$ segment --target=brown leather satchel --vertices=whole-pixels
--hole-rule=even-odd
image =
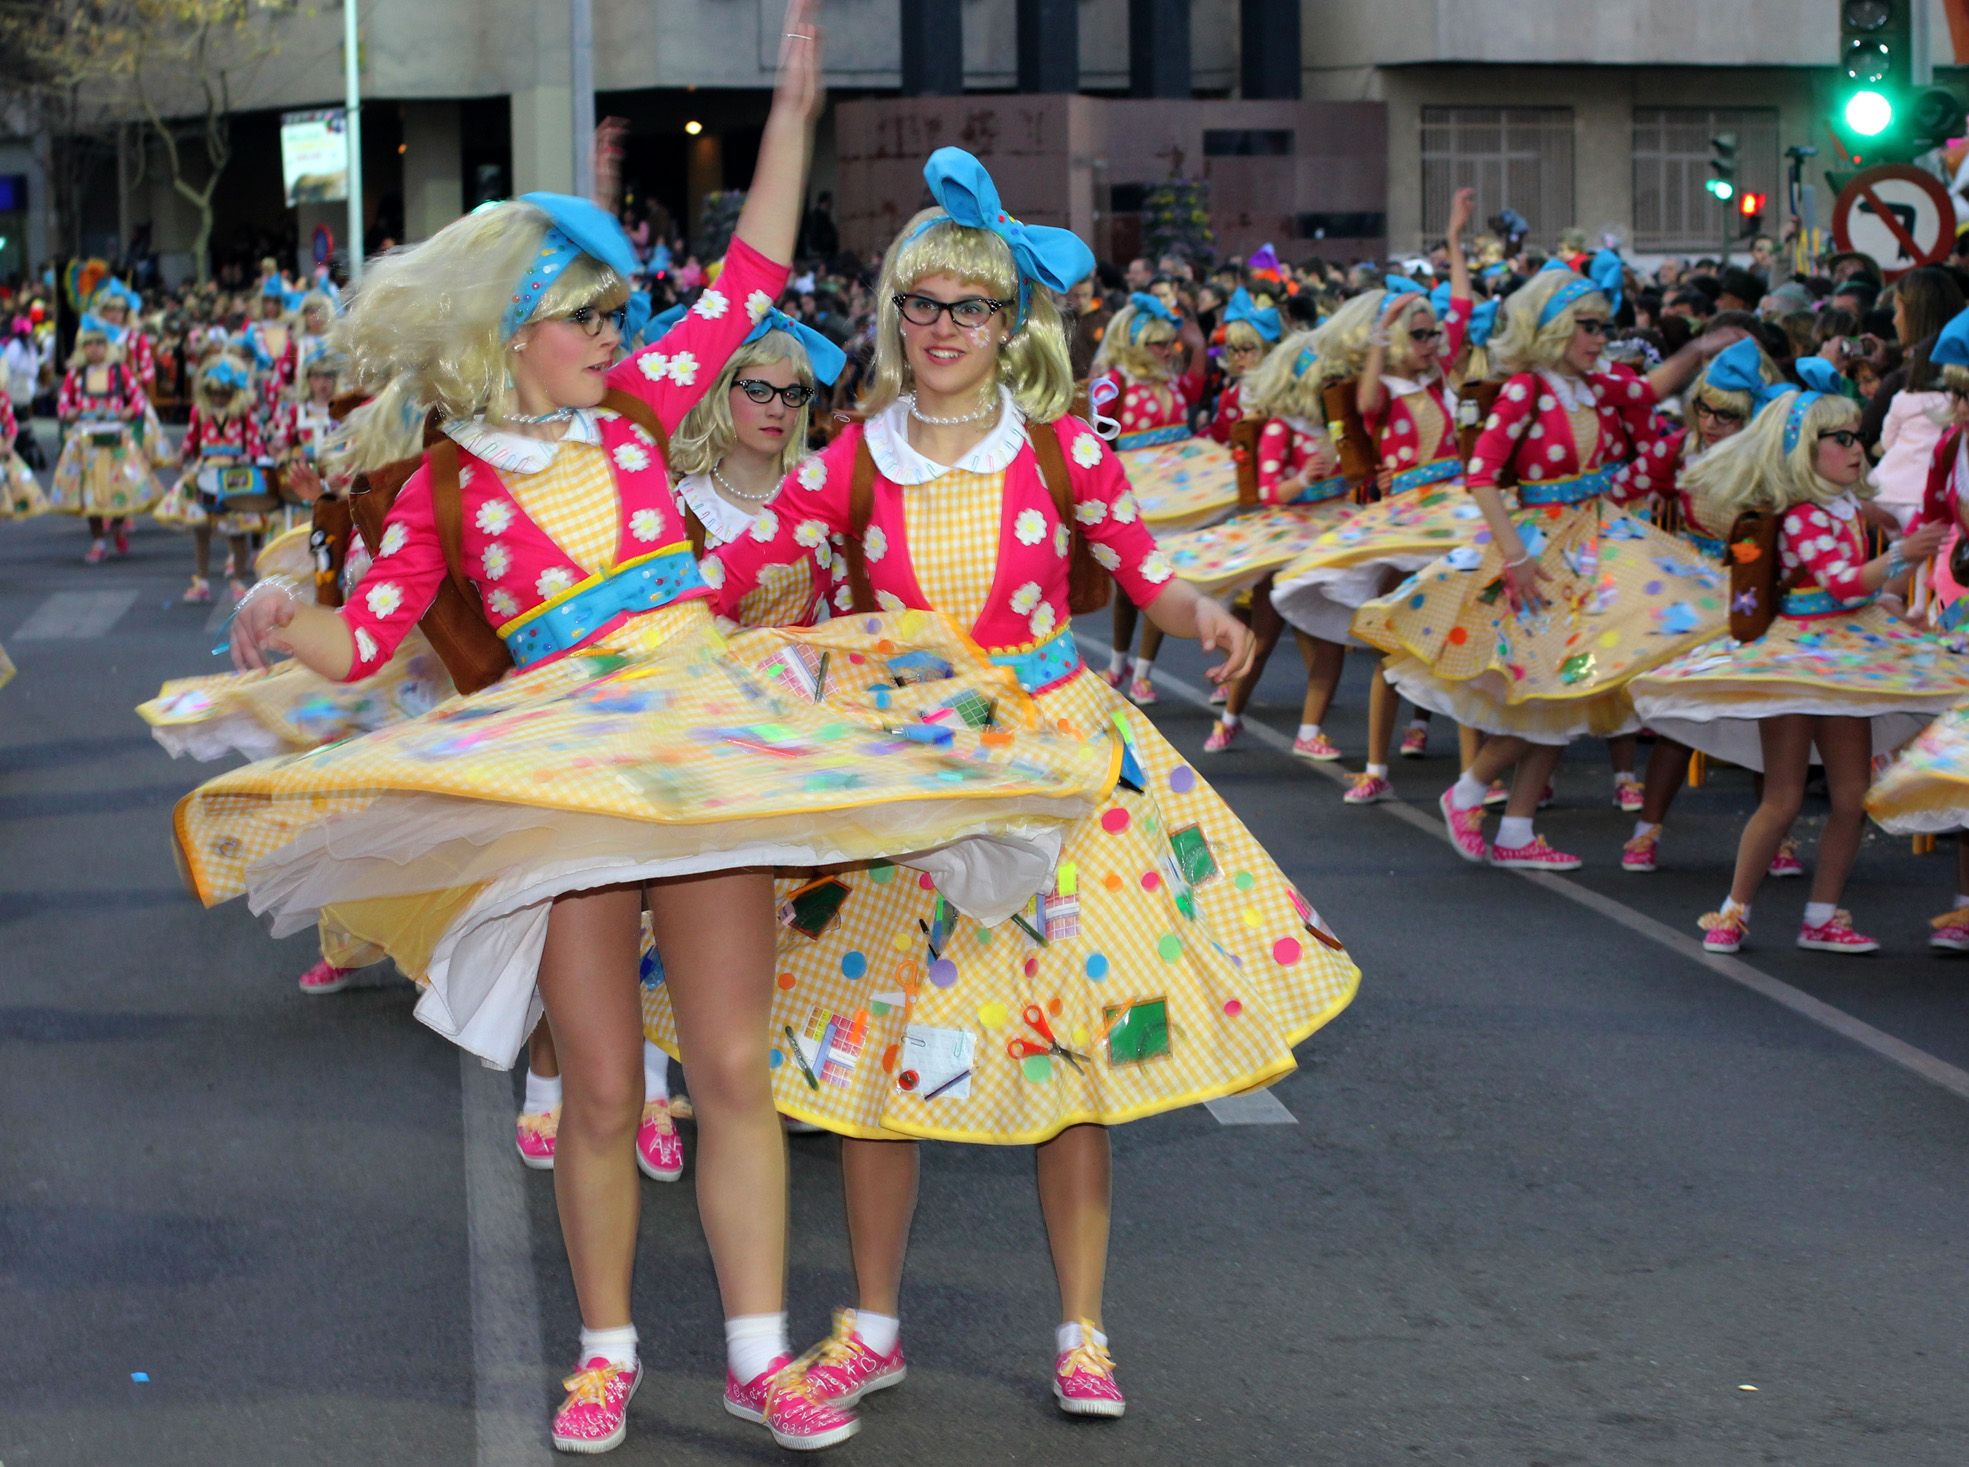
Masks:
[[[1338,454],[1338,471],[1356,486],[1357,492],[1374,484],[1378,466],[1374,445],[1358,410],[1357,384],[1350,379],[1329,382],[1321,391],[1330,436]]]
[[[1264,424],[1262,419],[1246,416],[1231,425],[1230,444],[1236,468],[1237,502],[1241,509],[1257,506],[1260,501],[1260,487],[1258,479],[1258,443]]]

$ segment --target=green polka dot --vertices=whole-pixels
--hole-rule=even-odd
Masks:
[[[1191,920],[1195,920],[1196,916],[1195,905],[1192,894],[1186,891],[1177,895],[1176,904],[1182,915]]]
[[[1165,962],[1175,963],[1182,955],[1182,943],[1174,932],[1162,934],[1157,944],[1157,951]]]
[[[992,940],[992,932],[988,929],[980,926],[975,933],[975,939],[978,944],[988,946]]]
[[[1027,1056],[1021,1063],[1024,1078],[1029,1082],[1036,1084],[1048,1084],[1053,1076],[1053,1061],[1050,1055]]]
[[[876,885],[886,885],[892,880],[895,874],[895,866],[887,864],[871,867],[868,873],[870,881]]]
[[[1234,885],[1238,891],[1251,891],[1255,885],[1255,879],[1251,872],[1245,871],[1238,871],[1234,877]]]

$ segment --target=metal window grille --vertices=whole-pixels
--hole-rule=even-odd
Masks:
[[[1778,112],[1774,109],[1636,107],[1633,118],[1633,249],[1644,252],[1716,252],[1726,222],[1735,228],[1734,206],[1717,202],[1704,187],[1710,176],[1711,140],[1721,132],[1734,132],[1738,140],[1737,189],[1762,192],[1772,197],[1765,214],[1768,227],[1781,211],[1778,147]]]
[[[1476,188],[1478,220],[1486,220],[1507,206],[1525,217],[1532,227],[1531,242],[1549,249],[1574,219],[1574,120],[1571,108],[1425,107],[1421,109],[1423,224],[1419,247],[1439,237],[1457,188]]]

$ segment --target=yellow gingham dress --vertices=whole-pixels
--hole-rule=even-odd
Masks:
[[[1043,716],[1082,736],[1125,725],[1146,789],[1117,791],[1101,810],[1070,829],[1055,876],[1019,919],[986,926],[942,902],[928,876],[882,863],[782,879],[777,989],[767,1042],[780,1111],[850,1137],[1039,1143],[1076,1122],[1117,1123],[1268,1084],[1296,1068],[1291,1049],[1347,1006],[1359,981],[1357,966],[1225,803],[1134,708],[1086,669],[1035,698]],[[1004,475],[954,471],[903,491],[910,564],[931,603],[958,625],[973,625],[992,591]],[[645,956],[645,1035],[682,1061],[659,962]],[[1072,1059],[1052,1053],[1025,1015],[1032,1005]],[[1027,1040],[1042,1052],[1015,1058],[1007,1049]]]

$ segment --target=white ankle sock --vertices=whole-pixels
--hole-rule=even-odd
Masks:
[[[856,1315],[856,1328],[864,1344],[876,1354],[886,1356],[894,1351],[899,1336],[900,1322],[898,1317],[857,1310]]]
[[[1530,845],[1534,839],[1532,817],[1512,817],[1507,815],[1500,820],[1495,845],[1507,848],[1517,848]]]
[[[525,1094],[522,1106],[523,1113],[537,1114],[549,1111],[562,1104],[562,1081],[560,1076],[544,1077],[536,1074],[529,1067],[525,1079]]]
[[[1083,1340],[1082,1326],[1078,1322],[1060,1323],[1056,1333],[1056,1345],[1058,1353],[1065,1353],[1079,1347]],[[1093,1331],[1094,1343],[1104,1347],[1108,1344],[1108,1336],[1098,1329]]]
[[[1487,785],[1467,772],[1461,775],[1449,792],[1451,807],[1460,810],[1466,810],[1480,805],[1489,789]]]
[[[1831,921],[1835,915],[1836,907],[1835,903],[1809,902],[1805,906],[1803,919],[1806,926],[1822,926]]]
[[[1138,681],[1149,681],[1153,666],[1153,659],[1138,657],[1135,661],[1133,667],[1133,678]]]
[[[633,1323],[615,1328],[592,1330],[584,1327],[580,1332],[579,1351],[579,1362],[583,1367],[591,1360],[599,1358],[620,1366],[634,1365],[637,1360],[638,1332]]]
[[[1744,925],[1748,925],[1751,910],[1749,905],[1736,903],[1732,897],[1726,895],[1719,909],[1724,914],[1734,914]]]
[[[1318,737],[1321,731],[1321,725],[1317,723],[1302,723],[1298,728],[1297,738],[1302,741],[1310,740]]]
[[[1632,838],[1637,839],[1652,832],[1659,831],[1660,826],[1644,819],[1636,821]]]
[[[1219,721],[1227,729],[1237,729],[1241,724],[1243,715],[1226,711],[1219,715]]]
[[[1369,776],[1385,779],[1388,775],[1388,765],[1370,763],[1365,766],[1365,771]]]
[[[1111,674],[1123,674],[1127,672],[1130,660],[1129,655],[1124,651],[1115,651],[1111,656],[1109,670]]]
[[[791,1354],[788,1339],[786,1313],[730,1317],[725,1322],[728,1362],[731,1373],[742,1384],[748,1384],[770,1367],[776,1359]]]
[[[643,1067],[645,1082],[645,1101],[668,1100],[670,1095],[669,1084],[669,1056],[646,1038],[643,1045]]]

